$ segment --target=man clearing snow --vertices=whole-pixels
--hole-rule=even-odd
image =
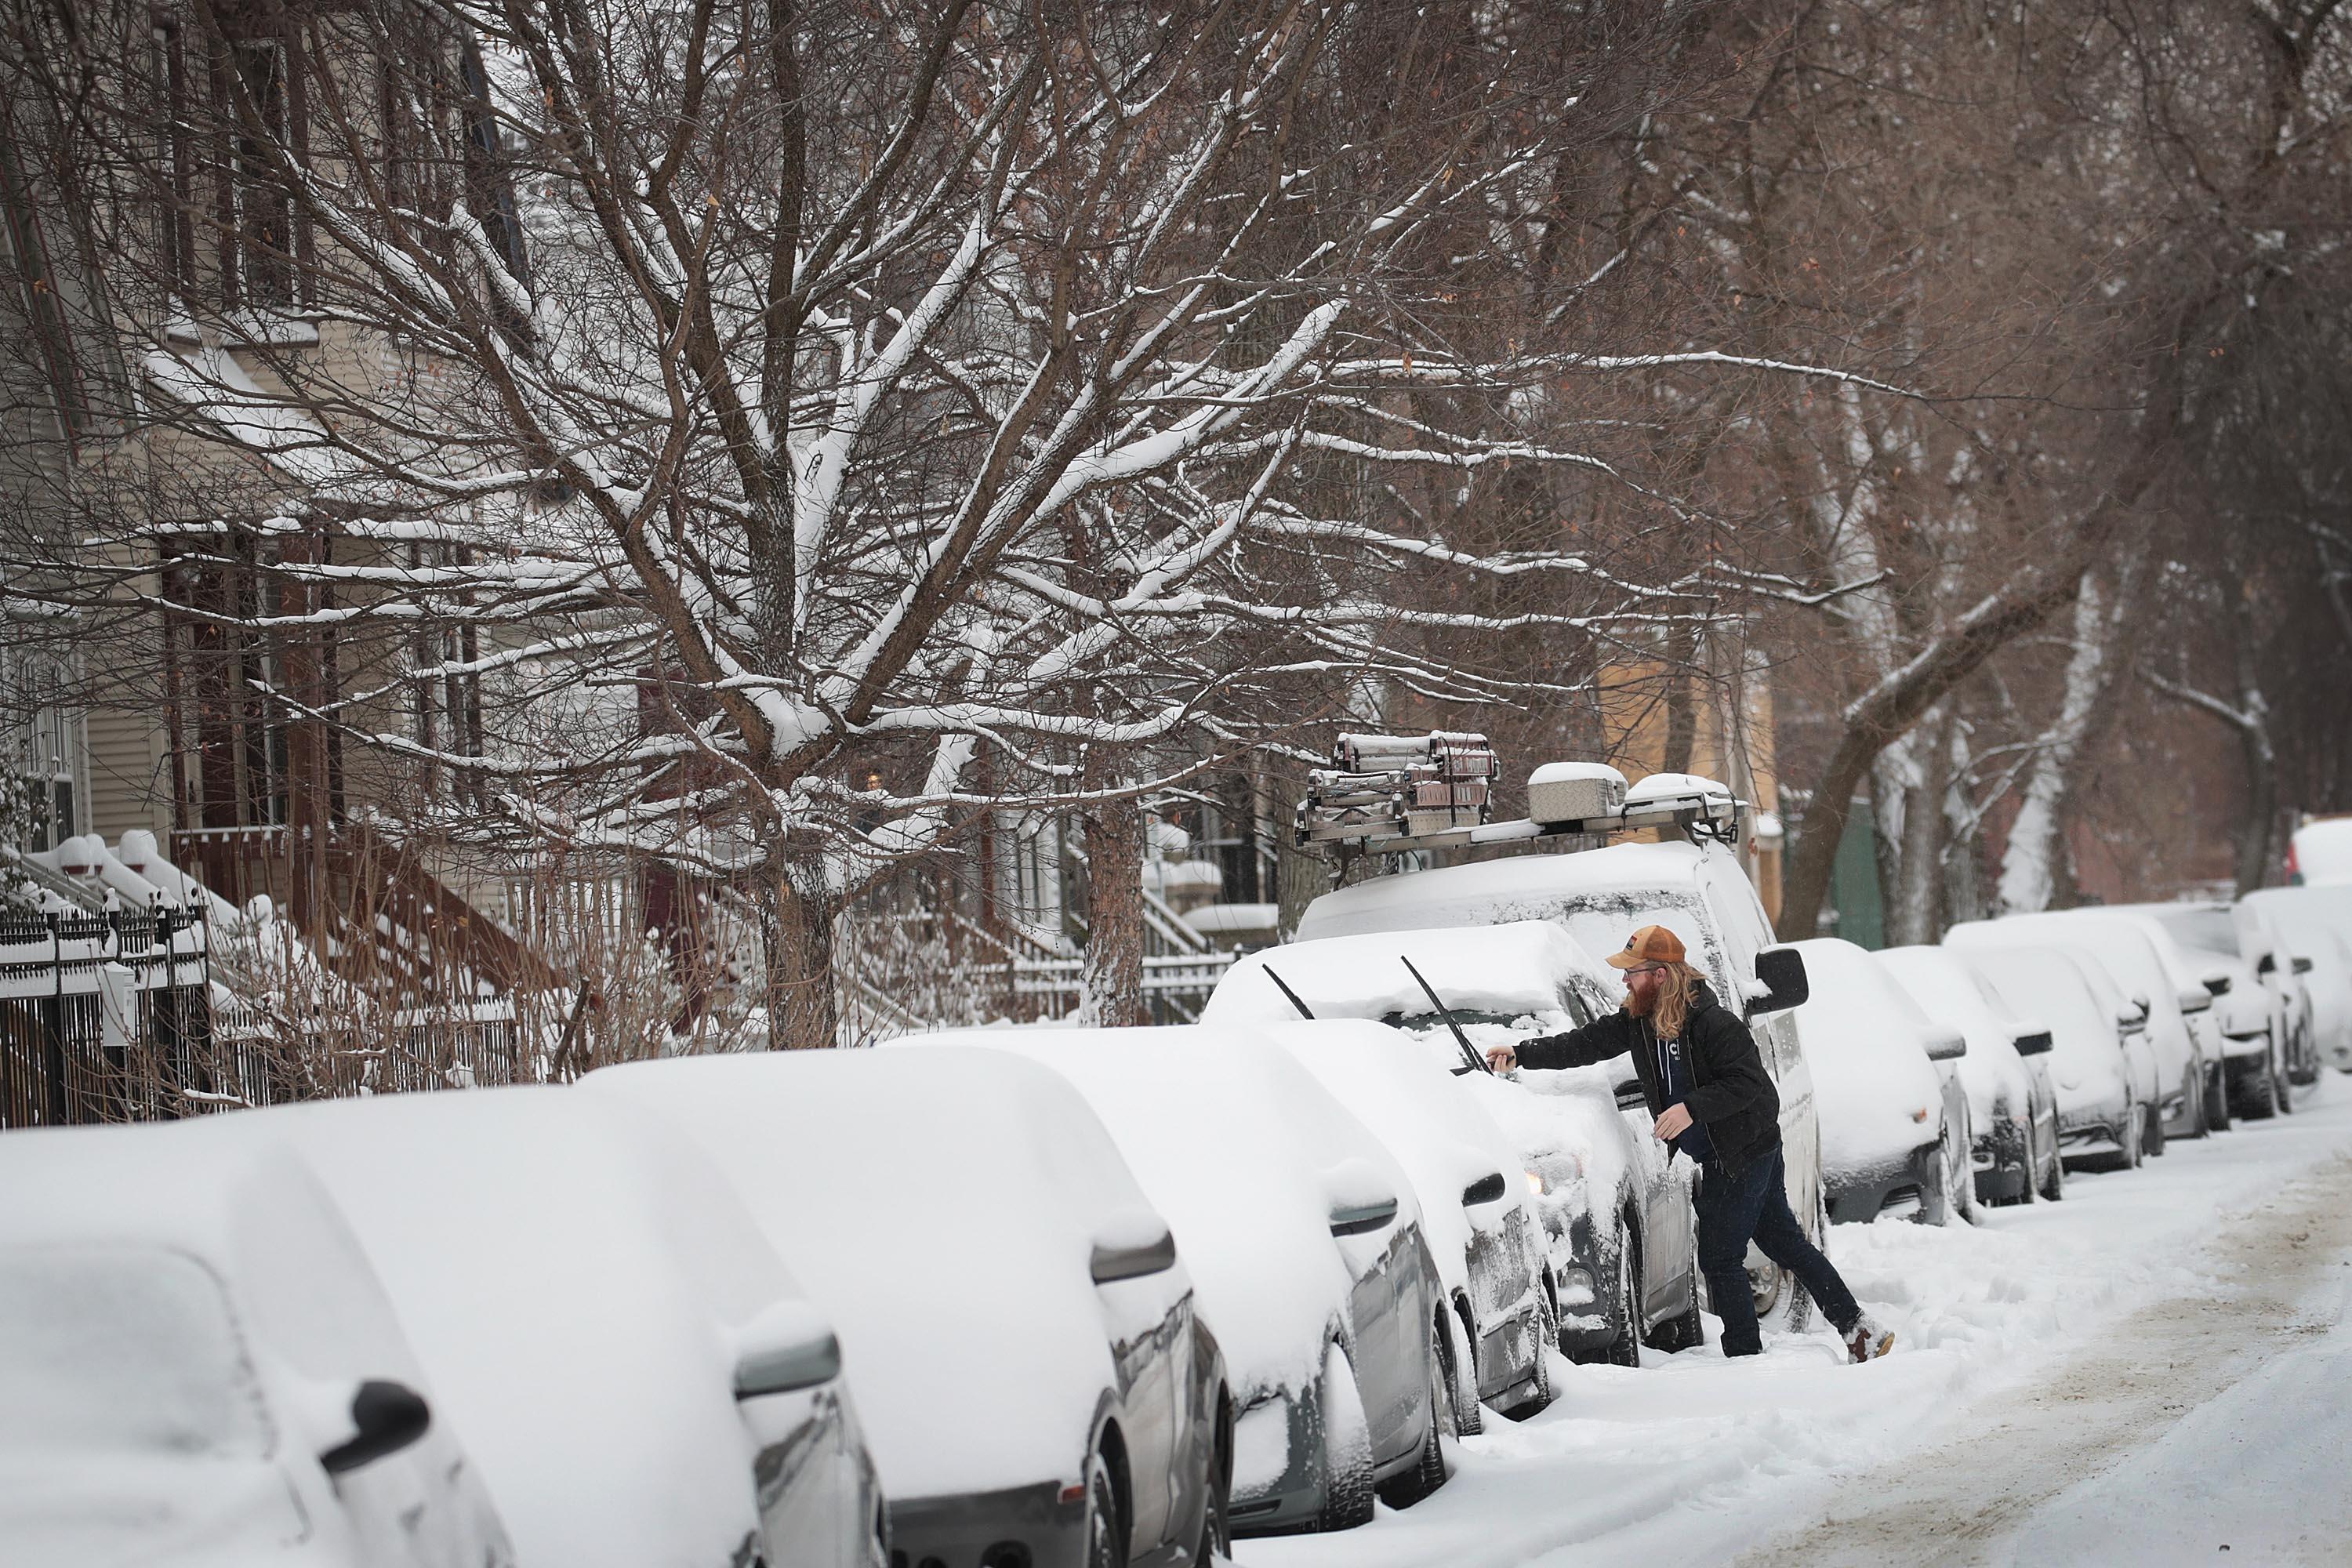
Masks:
[[[1641,927],[1607,963],[1624,973],[1628,996],[1622,1010],[1570,1032],[1489,1049],[1488,1061],[1498,1073],[1520,1065],[1538,1070],[1591,1066],[1624,1053],[1632,1055],[1658,1139],[1699,1163],[1702,1174],[1695,1197],[1698,1261],[1723,1323],[1722,1350],[1727,1357],[1759,1353],[1760,1339],[1744,1261],[1749,1242],[1798,1278],[1833,1324],[1857,1363],[1886,1353],[1894,1336],[1864,1315],[1832,1264],[1807,1238],[1791,1212],[1785,1193],[1777,1092],[1745,1022],[1720,1003],[1687,958],[1682,940],[1663,925]]]

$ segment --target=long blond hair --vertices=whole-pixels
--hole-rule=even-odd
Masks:
[[[1665,974],[1649,1006],[1636,1014],[1629,995],[1626,1011],[1634,1015],[1650,1016],[1656,1038],[1662,1040],[1679,1039],[1696,999],[1696,989],[1703,977],[1696,968],[1683,962],[1669,962],[1659,965]]]

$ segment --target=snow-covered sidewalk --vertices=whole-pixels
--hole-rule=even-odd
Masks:
[[[2343,1267],[2296,1213],[2352,1210],[2352,1084],[2330,1073],[2293,1117],[2173,1147],[2140,1173],[2074,1176],[2062,1204],[1988,1212],[1984,1226],[1941,1230],[1896,1221],[1832,1229],[1830,1251],[1860,1299],[1900,1336],[1895,1356],[1852,1368],[1828,1333],[1769,1338],[1764,1357],[1734,1363],[1708,1345],[1672,1357],[1646,1352],[1642,1370],[1554,1365],[1561,1395],[1546,1413],[1517,1426],[1490,1416],[1488,1433],[1465,1441],[1454,1481],[1419,1506],[1345,1535],[1240,1542],[1236,1557],[1246,1567],[1654,1563],[1663,1545],[1686,1562],[1724,1562],[1848,1508],[1840,1482],[1861,1472],[1964,1473],[1978,1462],[1971,1416],[2005,1400],[2032,1400],[2053,1431],[2073,1420],[2088,1435],[2120,1414],[2099,1404],[2107,1389],[2084,1387],[2079,1403],[2044,1388],[2070,1358],[2132,1349],[2110,1335],[2168,1332],[2166,1303],[2185,1303],[2208,1316],[2236,1311],[2246,1278],[2271,1266],[2248,1251],[2266,1208],[2276,1211],[2262,1242],[2326,1253],[2296,1261],[2322,1337],[2309,1347],[2307,1374],[2352,1374],[2340,1328]],[[2242,1354],[2235,1364],[2184,1367],[2178,1390],[2155,1388],[2164,1419],[2134,1426],[2133,1443],[2152,1443],[2186,1411],[2208,1424],[2244,1423],[2247,1399],[2216,1399],[2255,1367]],[[2085,1441],[2077,1446],[2120,1474],[2141,1465],[2158,1480],[2180,1459]],[[2073,1499],[2017,1521],[2058,1546],[2071,1516],[2098,1500]],[[1874,1531],[1858,1561],[1909,1556]],[[2095,1467],[2050,1477],[2051,1494]],[[2175,1446],[2199,1440],[2187,1421]],[[1788,1561],[1823,1561],[1810,1546]]]

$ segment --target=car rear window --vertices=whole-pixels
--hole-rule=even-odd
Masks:
[[[53,1453],[60,1448],[169,1457],[262,1458],[271,1450],[271,1434],[252,1364],[217,1276],[192,1256],[164,1247],[130,1244],[47,1244],[0,1248],[0,1454]]]

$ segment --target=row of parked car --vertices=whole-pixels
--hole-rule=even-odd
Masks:
[[[876,1050],[675,1058],[602,1069],[572,1085],[398,1096],[205,1117],[167,1126],[10,1133],[0,1153],[0,1531],[14,1563],[317,1562],[427,1566],[998,1568],[1208,1563],[1239,1533],[1349,1529],[1444,1484],[1449,1437],[1550,1402],[1552,1353],[1625,1363],[1703,1339],[1686,1163],[1665,1160],[1619,1069],[1489,1074],[1485,1047],[1591,1020],[1622,994],[1601,953],[1645,922],[1671,925],[1718,992],[1748,1013],[1780,1091],[1791,1201],[1811,1227],[1900,1210],[1931,1220],[2062,1191],[2068,1160],[2134,1163],[2167,1139],[2286,1109],[2325,1050],[2352,1067],[2352,890],[2288,889],[2236,905],[2101,910],[1960,929],[1944,947],[1872,954],[1837,941],[1779,945],[1733,851],[1705,840],[1534,856],[1381,879],[1317,900],[1294,942],[1236,962],[1194,1025],[1154,1029],[981,1029],[901,1038]],[[1759,1255],[1749,1270],[1759,1310],[1801,1326],[1811,1303]]]

